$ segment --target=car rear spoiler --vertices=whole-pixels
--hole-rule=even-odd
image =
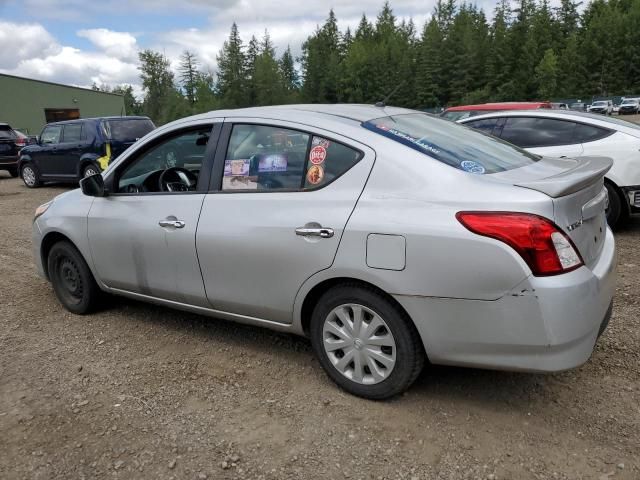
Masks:
[[[544,173],[546,169],[549,176],[530,180],[514,180],[514,185],[539,191],[548,195],[553,198],[560,197],[574,193],[603,178],[606,173],[613,165],[613,159],[606,157],[587,156],[574,159],[560,159],[544,157],[534,167],[540,173]]]

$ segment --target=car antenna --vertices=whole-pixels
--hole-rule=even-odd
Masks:
[[[399,83],[383,100],[375,103],[374,106],[382,108],[386,107],[386,102],[405,84],[407,80],[405,79]]]

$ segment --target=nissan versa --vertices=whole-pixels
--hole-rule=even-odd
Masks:
[[[386,398],[408,389],[426,363],[544,372],[566,370],[586,362],[610,317],[615,284],[615,240],[604,219],[607,195],[602,181],[613,161],[600,157],[583,157],[578,160],[540,157],[471,129],[412,110],[368,105],[302,105],[212,112],[180,120],[157,129],[132,146],[102,173],[81,180],[81,189],[64,193],[37,209],[33,229],[33,248],[38,269],[52,284],[59,301],[72,313],[85,314],[97,306],[103,293],[116,294],[207,315],[308,336],[321,365],[337,384],[353,394],[374,399]]]

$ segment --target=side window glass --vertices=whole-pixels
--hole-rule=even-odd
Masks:
[[[343,145],[321,137],[313,136],[312,143],[308,158],[309,160],[305,177],[305,188],[316,188],[325,185],[348,170],[359,161],[361,157],[361,153],[353,149]]]
[[[493,118],[491,119],[484,119],[467,122],[464,124],[466,125],[483,132],[491,135],[493,131],[498,122],[498,118]]]
[[[70,142],[78,142],[81,140],[82,128],[82,124],[68,124],[64,126],[63,137],[63,142],[67,143]]]
[[[272,126],[238,124],[233,127],[225,160],[222,187],[222,191],[235,190],[277,190],[300,189],[303,184],[305,172],[306,158],[309,142],[309,135],[295,130]]]
[[[62,126],[58,125],[46,127],[43,131],[41,135],[41,144],[55,144],[59,143],[61,135],[62,130]]]
[[[502,131],[501,138],[506,141],[525,148],[544,147],[571,144],[573,141],[573,134],[576,124],[572,122],[567,121],[535,117],[508,117]]]
[[[121,193],[162,192],[176,192],[195,191],[212,126],[204,126],[197,129],[184,132],[167,137],[142,154],[129,164],[119,177],[117,184],[117,191]]]
[[[613,133],[610,130],[589,125],[581,124],[577,124],[575,128],[574,137],[577,142],[585,143],[601,139]]]

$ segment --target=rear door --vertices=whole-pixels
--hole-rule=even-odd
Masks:
[[[574,134],[576,123],[566,120],[554,119],[535,116],[507,116],[501,129],[493,133],[506,141],[516,145],[538,155],[565,158],[574,158],[580,156],[583,151],[581,142],[574,139]]]
[[[78,175],[78,167],[81,155],[85,147],[82,137],[83,123],[71,123],[63,125],[62,136],[54,157],[55,169],[58,176],[75,177]]]
[[[198,226],[196,245],[208,300],[214,309],[245,316],[256,317],[282,323],[290,323],[296,293],[305,280],[317,272],[331,266],[347,221],[363,189],[375,159],[375,153],[369,148],[336,134],[281,121],[246,118],[226,123],[216,156],[212,178],[212,192],[205,198]]]

